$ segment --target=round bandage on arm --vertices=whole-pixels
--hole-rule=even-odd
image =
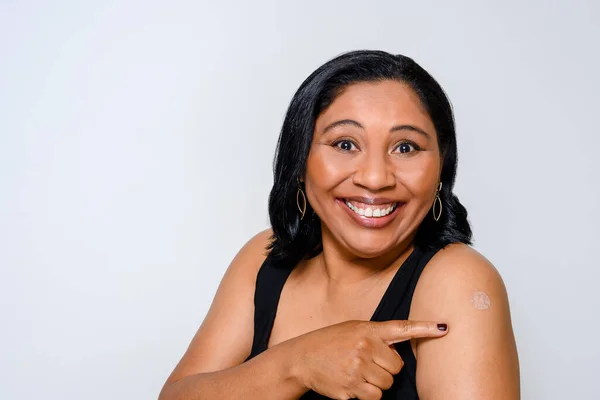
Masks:
[[[491,306],[491,302],[489,296],[485,293],[481,291],[477,291],[473,293],[471,297],[470,302],[477,310],[486,310]]]

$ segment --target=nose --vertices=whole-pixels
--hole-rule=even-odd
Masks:
[[[387,154],[370,153],[372,154],[363,154],[363,159],[354,175],[353,182],[357,185],[365,188],[373,192],[375,192],[390,188],[394,186],[396,181],[392,163]]]

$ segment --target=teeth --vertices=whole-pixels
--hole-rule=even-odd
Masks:
[[[353,211],[359,215],[367,217],[372,217],[377,218],[385,216],[391,213],[396,207],[397,203],[396,203],[384,209],[378,208],[368,207],[364,208],[359,208],[347,201],[344,203]]]

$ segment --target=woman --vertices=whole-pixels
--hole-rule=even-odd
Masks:
[[[315,71],[299,88],[289,107],[279,139],[269,210],[272,229],[256,235],[240,251],[225,274],[209,312],[188,349],[162,389],[160,399],[350,399],[519,399],[518,361],[505,288],[495,268],[470,246],[471,234],[466,211],[452,192],[457,164],[455,129],[450,103],[436,81],[410,58],[377,51],[357,51],[338,56]]]

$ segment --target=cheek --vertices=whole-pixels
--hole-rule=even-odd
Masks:
[[[316,144],[311,149],[307,162],[307,173],[306,180],[317,188],[328,190],[334,187],[344,180],[348,173],[349,169],[348,163],[341,159],[340,154],[337,154],[327,146]]]
[[[440,165],[440,161],[437,156],[432,154],[414,161],[412,165],[404,164],[398,167],[396,172],[398,181],[415,197],[420,198],[424,201],[428,201],[432,194],[432,189],[437,184],[439,177]]]

